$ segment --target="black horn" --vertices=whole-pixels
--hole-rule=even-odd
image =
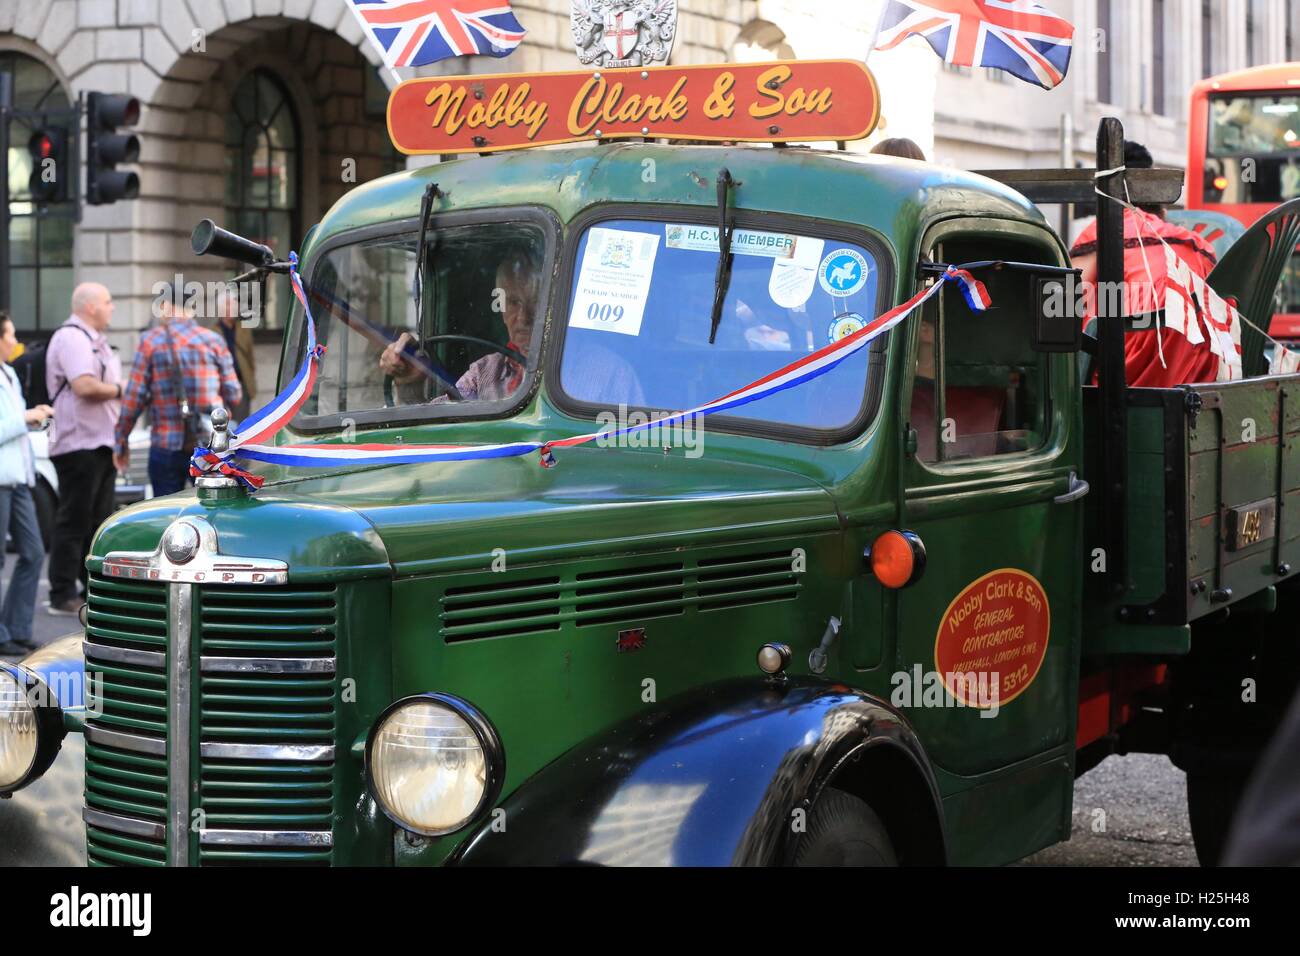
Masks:
[[[274,261],[274,254],[270,248],[237,235],[219,227],[210,219],[203,219],[194,229],[191,239],[192,250],[197,255],[215,255],[257,266],[267,266]]]

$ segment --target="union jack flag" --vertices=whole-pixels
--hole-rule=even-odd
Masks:
[[[387,67],[416,67],[450,57],[478,54],[500,57],[508,55],[522,40],[526,32],[515,17],[508,0],[347,0],[377,47],[381,50]]]
[[[946,62],[961,66],[979,66],[1005,70],[1028,82],[1052,89],[1064,79],[1072,50],[1073,24],[1030,0],[886,0],[876,50],[887,50],[913,35],[923,37]]]

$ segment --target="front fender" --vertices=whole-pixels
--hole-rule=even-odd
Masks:
[[[65,730],[82,732],[87,705],[87,693],[84,652],[84,633],[76,632],[50,642],[20,661],[20,665],[37,675],[49,689],[63,713]]]
[[[876,748],[891,751],[891,765],[912,776],[938,832],[935,841],[942,856],[942,819],[937,788],[920,743],[902,716],[884,702],[843,685],[803,678],[781,683],[745,678],[702,688],[669,700],[573,749],[518,787],[460,848],[450,862],[487,865],[549,865],[571,863],[618,865],[777,865],[785,861],[796,808],[809,808],[826,782]]]
[[[82,816],[84,781],[84,751],[82,739],[75,735],[57,740],[58,752],[50,767],[29,785],[0,802],[0,866],[62,866],[85,865],[85,834]],[[39,678],[62,714],[62,731],[80,732],[86,708],[86,692],[82,634],[75,633],[47,644],[20,662],[18,666]]]

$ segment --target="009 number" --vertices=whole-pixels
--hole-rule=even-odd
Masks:
[[[612,305],[593,302],[588,307],[587,314],[588,320],[603,322],[617,322],[621,320],[624,314],[624,307],[620,305]]]

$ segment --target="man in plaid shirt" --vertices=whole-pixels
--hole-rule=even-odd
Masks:
[[[174,364],[179,359],[184,392],[192,412],[208,413],[217,406],[232,407],[241,399],[241,389],[231,354],[221,334],[199,325],[179,303],[178,290],[168,286],[156,301],[162,322],[142,335],[131,366],[117,427],[114,460],[119,471],[125,472],[129,463],[128,436],[145,406],[152,406],[151,443],[148,471],[155,497],[180,491],[189,481],[189,461],[193,449],[185,446],[185,424],[181,412],[181,397],[177,394]]]

